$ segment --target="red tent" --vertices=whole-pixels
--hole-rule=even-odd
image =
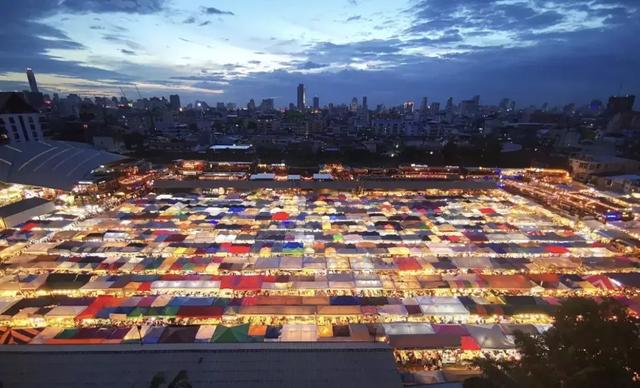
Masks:
[[[224,312],[224,306],[181,306],[178,310],[176,316],[179,318],[221,318]]]
[[[235,289],[240,280],[240,276],[238,275],[229,275],[225,276],[221,276],[220,279],[221,284],[220,285],[220,289]]]
[[[461,342],[461,349],[464,350],[477,351],[481,350],[481,348],[477,341],[471,336],[463,336],[460,338]]]
[[[98,312],[107,307],[116,307],[120,305],[127,298],[121,298],[109,295],[102,295],[97,297],[90,305],[77,316],[75,318],[76,321],[80,321],[84,319],[90,319],[95,317]]]
[[[284,221],[288,220],[290,216],[289,215],[287,212],[281,211],[282,212],[277,212],[272,214],[272,220],[277,221]]]
[[[228,253],[239,254],[246,254],[251,252],[251,245],[245,244],[240,244],[222,243],[220,246],[222,250],[228,252]]]
[[[544,247],[545,252],[549,253],[558,254],[562,254],[567,253],[569,252],[567,248],[562,246],[554,245],[550,245]]]
[[[253,276],[241,276],[234,288],[237,290],[260,290],[262,286],[262,276],[258,275]]]
[[[419,263],[416,258],[410,257],[397,257],[393,259],[395,263],[399,269],[404,271],[415,270],[420,270],[423,268],[422,267]]]

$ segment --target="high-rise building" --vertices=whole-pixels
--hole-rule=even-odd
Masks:
[[[403,106],[405,113],[412,113],[414,110],[414,102],[412,101],[408,101],[404,102]]]
[[[351,102],[350,109],[351,112],[357,112],[358,108],[358,101],[357,97],[353,97]]]
[[[427,112],[429,108],[428,103],[428,99],[427,97],[423,97],[421,101],[420,110],[422,113]]]
[[[445,108],[447,112],[449,112],[453,111],[453,98],[451,97],[449,97],[446,104],[446,108]]]
[[[297,109],[301,112],[305,110],[306,103],[305,96],[305,89],[304,84],[300,83],[297,88]]]
[[[175,94],[169,96],[169,105],[172,110],[178,110],[181,106],[180,98],[179,95]]]
[[[42,140],[43,134],[38,111],[31,106],[20,94],[11,92],[2,92],[0,95],[0,136],[6,136],[6,141],[10,143],[19,143]]]
[[[500,103],[499,105],[499,109],[502,111],[507,111],[509,107],[510,99],[508,98],[503,98]]]
[[[35,76],[33,71],[31,68],[27,68],[26,71],[27,77],[30,87],[31,92],[34,93],[39,93],[39,92]]]
[[[635,95],[628,95],[626,96],[610,96],[607,105],[607,114],[614,115],[618,113],[632,112],[635,100]]]
[[[272,98],[266,98],[268,99],[263,99],[260,105],[260,109],[262,112],[266,112],[273,111],[274,109],[274,99]]]
[[[319,110],[320,108],[320,106],[319,97],[315,96],[314,98],[313,96],[313,109],[315,110]]]
[[[362,107],[363,111],[368,111],[368,105],[367,96],[363,96],[362,101]]]
[[[247,109],[250,111],[254,111],[256,109],[256,105],[254,99],[250,99],[249,103],[247,105]]]
[[[438,114],[440,109],[440,103],[438,102],[433,102],[430,107],[430,112],[433,114]]]

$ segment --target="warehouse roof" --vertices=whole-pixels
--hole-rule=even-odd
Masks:
[[[124,156],[106,152],[97,149],[88,144],[73,142],[47,140],[45,141],[36,141],[0,146],[0,181],[46,187],[65,190],[71,190],[77,182],[91,177],[91,171],[101,166],[125,159]]]
[[[41,205],[45,204],[49,202],[45,199],[35,197],[26,199],[13,203],[0,207],[0,218],[3,218],[11,216]]]

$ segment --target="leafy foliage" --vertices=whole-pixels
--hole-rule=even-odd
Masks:
[[[488,387],[557,388],[640,387],[640,327],[638,319],[628,315],[625,307],[613,301],[606,301],[599,304],[590,299],[572,299],[562,304],[554,315],[555,321],[553,327],[540,336],[531,336],[520,333],[516,333],[516,345],[521,355],[521,359],[517,361],[495,361],[480,359],[476,362],[482,371],[484,377],[465,382],[465,387]]]

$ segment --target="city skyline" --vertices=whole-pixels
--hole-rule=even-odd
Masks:
[[[34,68],[41,91],[90,95],[120,95],[121,86],[130,98],[137,97],[136,86],[144,96],[179,94],[186,103],[199,99],[209,102],[225,101],[243,104],[250,99],[275,98],[278,107],[296,101],[295,86],[304,82],[308,98],[319,96],[323,102],[348,103],[353,96],[367,95],[372,102],[392,105],[429,96],[430,101],[444,103],[449,96],[461,101],[479,93],[485,102],[496,103],[505,96],[526,104],[586,103],[593,98],[603,99],[614,94],[637,94],[639,83],[637,72],[640,56],[633,48],[635,35],[639,32],[638,3],[608,0],[555,2],[513,1],[476,2],[440,1],[365,2],[350,0],[335,0],[307,6],[291,2],[278,8],[255,2],[189,2],[152,0],[110,3],[65,1],[53,4],[31,1],[2,6],[9,16],[0,48],[4,58],[0,68],[0,87],[5,90],[28,89],[24,68]]]

